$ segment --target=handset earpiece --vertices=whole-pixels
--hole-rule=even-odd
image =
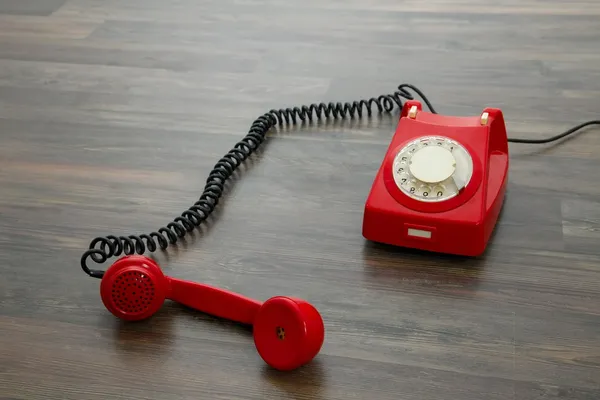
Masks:
[[[169,299],[199,311],[218,317],[253,326],[253,337],[258,353],[267,364],[278,370],[292,370],[310,362],[320,352],[324,339],[324,324],[322,318],[316,308],[304,300],[290,297],[280,296],[272,297],[263,303],[232,292],[207,285],[178,279],[166,276],[155,261],[146,256],[130,255],[119,259],[108,269],[102,278],[100,288],[102,302],[111,313],[119,318],[129,321],[139,321],[150,317],[160,309],[165,300]]]

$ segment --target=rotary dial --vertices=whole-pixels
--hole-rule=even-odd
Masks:
[[[398,187],[408,196],[421,201],[434,202],[447,200],[456,196],[468,183],[471,178],[473,170],[473,161],[466,149],[457,142],[448,138],[439,136],[426,136],[410,142],[399,151],[394,160],[393,167],[393,176]]]

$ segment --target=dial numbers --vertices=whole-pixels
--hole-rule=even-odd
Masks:
[[[428,136],[416,140],[409,143],[399,151],[394,160],[393,167],[393,174],[396,184],[406,195],[419,200],[429,202],[437,202],[447,200],[456,196],[468,183],[472,175],[473,167],[472,160],[465,148],[457,142],[445,137],[435,136]]]

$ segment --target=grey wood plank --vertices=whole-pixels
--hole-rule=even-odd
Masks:
[[[292,373],[274,373],[257,355],[249,329],[167,302],[153,318],[133,325],[117,320],[101,304],[97,281],[82,274],[79,256],[94,236],[151,232],[168,223],[199,198],[210,169],[247,132],[253,120],[269,110],[319,102],[349,101],[391,93],[405,81],[422,88],[441,114],[476,115],[486,106],[503,109],[511,137],[547,137],[598,115],[600,87],[600,2],[588,0],[566,2],[445,0],[422,2],[335,0],[226,0],[219,2],[184,0],[80,0],[10,3],[0,2],[0,398],[23,399],[356,399],[561,399],[586,400],[600,398],[599,186],[594,181],[599,166],[600,130],[589,128],[570,139],[544,146],[512,145],[507,199],[489,248],[482,257],[464,258],[403,249],[366,242],[361,235],[363,204],[397,122],[397,111],[361,120],[327,121],[273,129],[265,143],[236,173],[212,219],[177,245],[153,255],[167,274],[232,290],[262,300],[280,294],[305,298],[319,308],[327,327],[322,353],[310,364]]]
[[[0,14],[19,15],[47,16],[58,10],[65,4],[66,0],[46,0],[42,1],[30,0],[0,0]]]

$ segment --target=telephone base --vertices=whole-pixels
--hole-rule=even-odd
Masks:
[[[483,254],[497,222],[504,200],[508,176],[509,161],[506,129],[501,109],[485,108],[480,116],[466,117],[446,116],[423,111],[420,102],[412,100],[406,102],[401,113],[396,131],[390,143],[365,204],[363,220],[363,237],[374,242],[434,252],[465,256],[478,256]]]
[[[372,242],[445,254],[470,257],[476,257],[482,255],[485,251],[498,219],[503,203],[506,186],[503,184],[495,200],[491,205],[484,219],[477,221],[448,221],[441,215],[431,215],[431,218],[425,218],[421,215],[413,218],[406,215],[412,213],[408,209],[404,214],[372,203],[366,203],[362,233],[364,238]]]

